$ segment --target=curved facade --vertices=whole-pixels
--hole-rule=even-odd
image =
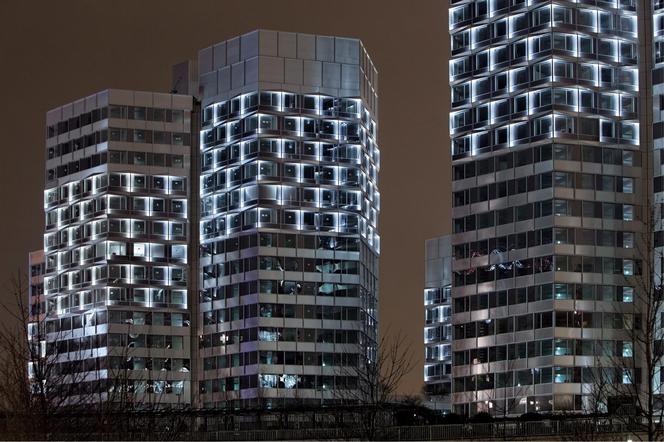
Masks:
[[[640,132],[639,61],[637,3],[633,0],[568,2],[564,1],[464,0],[451,2],[449,15],[452,46],[450,77],[452,108],[450,118],[453,166],[454,278],[452,291],[454,334],[453,402],[456,412],[473,414],[482,411],[502,416],[527,412],[587,410],[589,406],[588,386],[596,378],[598,367],[614,357],[634,358],[626,329],[635,317],[633,276],[641,274],[642,261],[633,250],[643,227],[644,157],[647,153]],[[613,373],[613,382],[639,382],[637,373]]]
[[[201,51],[199,59],[204,90],[201,141],[201,176],[200,265],[202,270],[199,322],[200,345],[199,390],[201,406],[222,408],[317,403],[344,399],[357,385],[357,369],[375,353],[377,318],[379,237],[377,231],[380,196],[378,189],[379,150],[377,144],[375,71],[359,40],[265,31],[257,31]]]

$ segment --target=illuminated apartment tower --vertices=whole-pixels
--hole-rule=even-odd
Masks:
[[[654,238],[653,245],[655,249],[654,254],[654,267],[659,270],[660,278],[664,272],[664,223],[662,219],[664,215],[664,79],[664,4],[660,1],[652,2],[653,28],[653,46],[645,50],[653,50],[652,92],[650,96],[653,101],[648,103],[648,107],[653,109],[652,119],[644,124],[652,125],[653,159],[653,204],[655,215]],[[664,383],[664,374],[660,374],[659,379],[653,380],[660,389]],[[664,316],[660,316],[660,330],[664,330]],[[664,370],[660,368],[660,373]]]
[[[634,248],[643,226],[646,164],[648,149],[646,111],[638,91],[648,95],[648,38],[638,17],[649,21],[649,5],[632,0],[590,1],[452,0],[449,12],[452,56],[449,64],[452,108],[450,118],[453,168],[454,278],[452,291],[454,332],[453,353],[453,399],[455,411],[468,414],[484,411],[499,415],[590,410],[588,392],[598,366],[611,357],[635,358],[624,324],[630,324],[635,307],[634,278],[643,265]],[[640,381],[638,373],[614,373],[612,382]]]
[[[442,237],[427,240],[425,248],[425,287],[424,291],[425,321],[424,332],[425,354],[424,377],[426,394],[428,401],[427,406],[445,412],[451,412],[451,388],[452,356],[451,345],[452,339],[451,308],[452,256],[451,237],[447,235]]]
[[[200,183],[201,201],[201,291],[199,309],[200,360],[198,371],[201,407],[236,407],[314,404],[352,398],[357,385],[357,366],[374,357],[377,328],[378,270],[379,239],[377,228],[379,210],[377,124],[377,72],[360,40],[260,30],[205,48],[198,55],[203,110]]]
[[[44,254],[43,250],[37,250],[29,253],[28,267],[29,271],[28,302],[28,320],[30,323],[42,321],[45,308],[43,277],[45,269]]]
[[[40,358],[44,356],[45,346],[44,335],[45,302],[44,293],[44,273],[45,269],[44,254],[43,250],[29,252],[28,267],[28,280],[27,317],[27,338],[32,347],[28,360],[28,375],[31,380],[35,380],[35,363],[39,363]]]
[[[188,310],[188,211],[192,108],[193,100],[191,96],[120,90],[106,90],[47,112],[44,255],[46,264],[44,282],[46,305],[47,356],[58,362],[59,383],[71,406],[97,400],[122,401],[126,410],[133,406],[178,406],[190,403],[190,320]]]

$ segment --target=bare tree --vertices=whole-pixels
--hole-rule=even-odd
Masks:
[[[68,346],[67,341],[72,337],[69,333],[49,328],[46,321],[50,319],[46,314],[31,315],[23,276],[20,272],[9,284],[6,300],[0,304],[0,308],[10,319],[0,324],[0,375],[4,381],[0,383],[0,412],[4,416],[7,432],[32,438],[46,439],[48,434],[62,434],[74,431],[79,438],[90,438],[99,433],[117,431],[121,428],[131,431],[142,428],[155,428],[149,424],[157,419],[169,428],[169,435],[176,437],[184,426],[181,415],[173,413],[165,415],[157,411],[163,408],[162,400],[166,391],[154,389],[154,385],[166,385],[160,376],[149,378],[148,373],[133,370],[132,362],[134,350],[127,342],[120,348],[110,348],[103,367],[95,359],[91,337],[87,349],[82,345]],[[138,381],[147,386],[146,392],[137,392],[135,386]],[[132,334],[131,324],[127,324],[127,337]],[[110,366],[112,358],[119,362],[117,366]],[[106,371],[107,375],[100,378],[99,371]],[[90,373],[95,373],[94,379],[90,378]],[[79,425],[79,418],[86,425]]]
[[[664,407],[662,403],[662,366],[664,362],[664,324],[662,319],[664,312],[664,291],[662,287],[662,266],[664,262],[661,247],[656,247],[654,231],[662,229],[662,204],[647,208],[642,233],[636,236],[633,269],[624,271],[625,285],[633,287],[633,298],[631,303],[618,303],[613,314],[613,326],[621,331],[623,340],[619,341],[602,363],[602,390],[605,390],[606,404],[613,416],[629,426],[635,438],[649,440],[660,440],[664,438]],[[598,387],[594,381],[594,388]]]
[[[397,400],[396,393],[403,380],[415,367],[413,347],[401,332],[391,334],[389,330],[383,333],[376,346],[376,354],[374,358],[369,355],[360,356],[357,366],[345,367],[343,372],[346,376],[357,379],[356,387],[334,391],[344,402],[361,406],[360,414],[362,437],[371,440],[376,439],[384,419],[390,408]]]
[[[507,439],[507,418],[517,414],[522,414],[524,410],[519,407],[526,399],[532,387],[531,385],[522,385],[515,380],[516,373],[517,369],[522,366],[518,362],[519,360],[511,357],[511,351],[507,351],[505,355],[506,359],[503,363],[503,371],[492,374],[494,377],[492,387],[488,390],[489,394],[485,399],[481,412],[484,412],[496,418],[502,418],[502,425],[499,427],[503,438]],[[491,376],[489,373],[476,375],[477,377],[484,376]]]
[[[610,374],[612,370],[602,366],[602,358],[596,355],[594,366],[584,368],[584,377],[589,377],[584,382],[585,404],[584,410],[589,415],[590,419],[572,421],[571,433],[567,440],[583,441],[606,440],[614,440],[612,437],[622,438],[623,434],[607,434],[603,429],[604,424],[611,422],[608,412],[608,402],[612,387],[612,377]]]
[[[526,410],[521,410],[519,407],[524,400],[526,399],[531,387],[530,385],[521,385],[513,379],[516,374],[516,359],[510,359],[506,365],[507,371],[512,377],[512,384],[503,389],[504,392],[501,398],[494,396],[493,402],[493,411],[487,410],[496,417],[502,418],[505,424],[507,418],[516,414],[521,414]],[[492,390],[495,396],[496,389]],[[503,373],[498,373],[495,375],[500,375]]]
[[[2,305],[2,309],[11,321],[3,323],[0,329],[0,349],[2,353],[0,361],[0,375],[4,381],[0,383],[0,409],[8,416],[18,417],[34,409],[33,397],[28,376],[28,364],[38,360],[38,349],[30,344],[28,334],[28,311],[25,305],[24,297],[26,293],[20,275],[18,279],[12,280],[10,288],[10,297],[18,303],[19,310]]]
[[[1,303],[0,307],[10,319],[0,325],[0,375],[4,381],[0,385],[0,409],[8,416],[14,416],[16,425],[15,430],[23,432],[29,431],[35,434],[45,434],[62,428],[68,424],[62,417],[63,412],[89,402],[87,397],[78,393],[77,387],[84,379],[84,375],[75,368],[84,355],[80,348],[73,352],[60,352],[57,343],[59,336],[47,343],[45,335],[47,331],[45,315],[31,316],[27,302],[27,293],[23,282],[24,277],[19,271],[17,275],[10,283],[8,301]],[[30,422],[30,426],[26,427],[23,422]]]

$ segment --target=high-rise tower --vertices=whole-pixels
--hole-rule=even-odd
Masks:
[[[452,362],[451,284],[452,254],[451,239],[450,234],[442,237],[427,240],[425,248],[425,282],[424,295],[425,317],[424,335],[425,351],[424,377],[426,397],[429,401],[426,405],[445,413],[451,412]]]
[[[198,53],[202,106],[200,197],[201,278],[198,323],[201,363],[198,368],[200,401],[206,407],[243,407],[325,402],[345,398],[357,385],[357,369],[374,357],[377,327],[379,237],[377,231],[380,196],[378,190],[379,150],[377,144],[377,72],[360,40],[260,30],[205,48]]]
[[[453,399],[455,411],[469,414],[484,411],[501,416],[543,411],[581,411],[590,409],[589,387],[608,358],[635,358],[628,328],[637,323],[634,277],[641,273],[643,257],[634,251],[649,212],[644,196],[650,191],[641,178],[648,175],[648,129],[643,93],[649,70],[639,38],[650,41],[641,24],[648,19],[645,6],[635,0],[588,1],[463,0],[450,3],[451,60],[449,65],[452,104],[450,126],[453,167],[453,246],[454,250],[453,313]],[[609,375],[614,383],[641,382],[638,369]]]
[[[44,260],[44,323],[30,326],[45,333],[45,358],[56,366],[53,395],[67,397],[70,405],[107,401],[139,407],[244,407],[353,401],[360,371],[375,360],[377,335],[378,261],[380,242],[377,230],[380,196],[377,185],[380,156],[377,144],[377,73],[360,40],[269,31],[255,31],[199,51],[199,91],[203,111],[198,113],[199,99],[188,95],[108,90],[55,109],[47,113]],[[189,63],[181,63],[173,68],[173,91],[191,92],[195,87]]]
[[[29,353],[27,357],[28,363],[28,377],[32,385],[36,377],[35,370],[39,370],[39,365],[45,355],[44,323],[45,313],[44,282],[44,273],[45,269],[44,254],[43,250],[29,252],[28,265],[28,286],[27,291],[28,297],[26,307],[28,312],[24,312],[27,323],[26,338],[30,346]]]
[[[188,259],[191,126],[192,96],[111,89],[101,92],[52,110],[47,113],[44,253],[45,257],[44,292],[46,303],[46,356],[52,365],[51,394],[68,397],[71,405],[105,400],[155,406],[181,406],[190,403],[190,328],[188,284]]]

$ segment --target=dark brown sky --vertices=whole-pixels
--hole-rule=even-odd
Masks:
[[[381,329],[403,330],[411,341],[417,356],[417,367],[404,384],[403,393],[419,392],[422,384],[423,312],[422,302],[424,239],[450,232],[449,199],[448,74],[447,2],[443,0],[344,0],[144,1],[46,1],[3,0],[0,17],[0,188],[1,199],[0,228],[3,239],[0,248],[0,283],[2,287],[19,266],[26,267],[28,251],[41,247],[43,222],[44,113],[49,109],[106,88],[168,91],[171,64],[194,57],[199,49],[257,28],[356,37],[362,39],[379,71],[381,169],[379,181],[382,202],[379,227],[382,238],[380,313]]]

